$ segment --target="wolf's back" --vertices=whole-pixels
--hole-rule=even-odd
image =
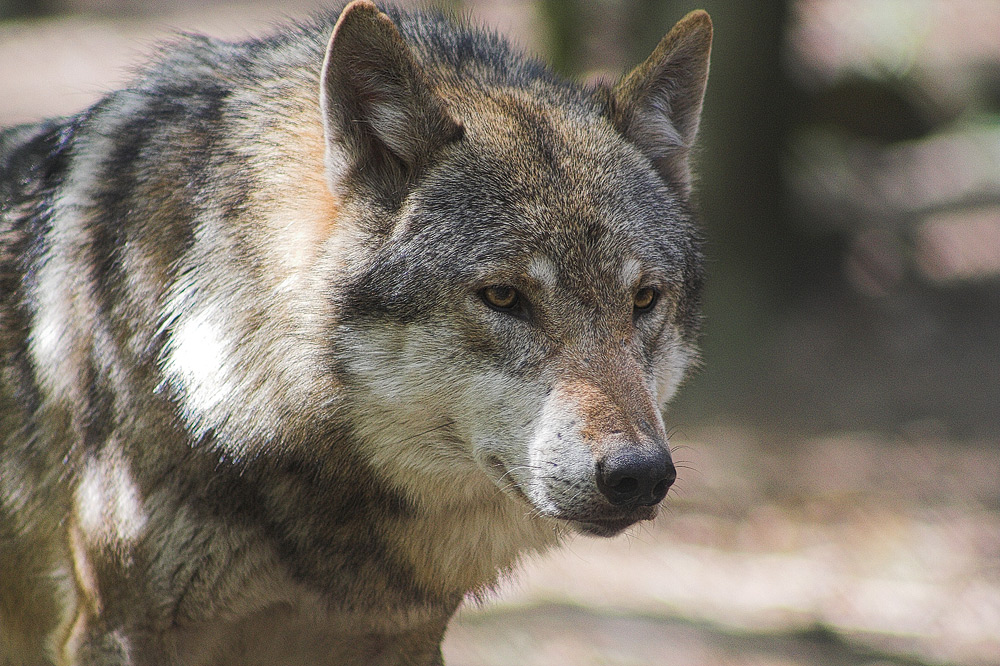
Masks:
[[[0,128],[0,231],[9,233],[34,213],[41,202],[39,195],[53,188],[65,168],[65,162],[61,158],[72,132],[71,121],[47,120],[35,123],[28,123],[8,128]],[[8,247],[11,239],[3,235],[0,239],[4,248]]]

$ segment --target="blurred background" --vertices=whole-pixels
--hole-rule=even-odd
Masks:
[[[466,608],[449,631],[444,652],[451,666],[617,665],[1000,665],[1000,0],[453,0],[439,4],[496,28],[573,78],[614,78],[642,60],[677,19],[698,6],[713,14],[716,39],[697,162],[699,203],[711,258],[703,365],[668,415],[682,475],[660,518],[615,541],[575,540],[557,553],[533,561],[486,606]],[[240,39],[322,6],[311,0],[236,3],[211,0],[0,0],[0,126],[79,110],[128,78],[129,69],[163,47],[158,42],[180,29]]]

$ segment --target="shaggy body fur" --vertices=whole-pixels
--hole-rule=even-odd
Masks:
[[[382,13],[363,1],[264,39],[233,43],[193,36],[169,45],[132,83],[76,116],[5,130],[0,143],[0,664],[438,664],[445,624],[466,595],[484,593],[525,554],[549,548],[567,529],[608,536],[653,516],[674,475],[660,412],[694,358],[702,261],[689,207],[688,155],[701,107],[711,30],[705,13],[688,15],[648,60],[616,86],[579,87],[516,53],[500,38],[431,14]]]

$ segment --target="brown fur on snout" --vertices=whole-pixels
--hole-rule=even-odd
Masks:
[[[578,413],[584,421],[579,430],[581,436],[591,449],[597,460],[614,452],[617,447],[638,444],[665,444],[666,435],[659,412],[652,395],[645,386],[645,377],[634,360],[615,355],[605,355],[599,358],[595,355],[583,361],[578,368],[567,372],[569,378],[560,385],[559,393],[578,407]]]

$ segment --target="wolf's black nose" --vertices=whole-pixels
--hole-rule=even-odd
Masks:
[[[641,449],[620,452],[607,456],[597,464],[597,486],[613,505],[631,504],[653,506],[663,499],[676,478],[676,471],[668,451],[659,447],[651,450]]]

